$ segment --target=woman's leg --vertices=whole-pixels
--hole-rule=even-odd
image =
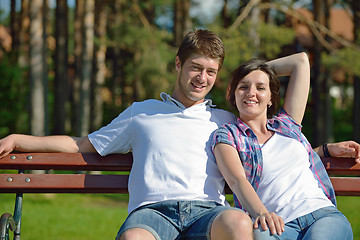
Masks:
[[[340,239],[345,240],[353,240],[353,234],[352,230],[351,225],[344,215],[334,207],[327,207],[318,210],[312,213],[315,220],[315,222],[309,226],[304,235],[303,239],[324,240],[336,240]]]

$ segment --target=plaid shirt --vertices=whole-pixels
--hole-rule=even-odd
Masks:
[[[261,148],[256,136],[250,128],[238,118],[235,124],[228,123],[218,129],[215,133],[212,140],[212,148],[218,143],[225,143],[230,145],[237,149],[245,171],[246,177],[256,191],[258,189],[262,176],[263,157],[262,156]],[[310,168],[320,187],[328,198],[336,205],[335,193],[325,168],[319,156],[312,148],[306,137],[302,134],[301,129],[302,126],[298,125],[285,111],[284,109],[281,109],[277,115],[270,119],[268,119],[267,128],[272,131],[277,132],[301,142],[309,154]],[[234,199],[236,207],[242,208],[240,203],[234,193]]]

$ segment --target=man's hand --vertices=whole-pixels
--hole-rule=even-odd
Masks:
[[[355,158],[355,160],[359,165],[360,163],[360,144],[359,144],[354,141],[343,141],[345,142],[331,143],[327,144],[327,147],[329,152],[331,156],[336,157],[348,157]]]
[[[254,222],[254,227],[255,229],[259,227],[259,223],[260,223],[263,230],[267,230],[269,228],[270,231],[272,235],[277,234],[277,235],[281,235],[284,231],[284,227],[285,225],[283,220],[282,217],[278,216],[273,212],[270,213],[269,212],[262,214],[257,217],[256,218]]]
[[[0,158],[2,158],[4,157],[13,151],[15,147],[15,140],[13,136],[14,135],[10,135],[2,139],[0,139]]]

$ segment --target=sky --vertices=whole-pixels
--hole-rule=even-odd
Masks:
[[[212,21],[214,16],[218,15],[221,10],[223,6],[224,1],[214,0],[192,0],[193,2],[193,6],[190,11],[190,16],[194,17],[195,16],[200,16],[204,23],[208,23]],[[0,0],[0,9],[4,10],[7,14],[10,10],[10,1],[12,0]],[[232,7],[237,8],[239,4],[239,0],[229,0],[229,7]],[[48,0],[49,2],[50,7],[55,7],[56,5],[56,0]],[[75,6],[75,1],[77,0],[67,0],[69,6]],[[311,2],[311,0],[301,0],[299,4],[297,5],[303,5],[307,3]],[[16,4],[18,9],[20,9],[20,6],[21,0],[16,0]],[[282,0],[285,2],[289,2],[292,0]]]

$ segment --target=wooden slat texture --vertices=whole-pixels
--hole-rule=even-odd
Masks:
[[[339,175],[356,176],[360,176],[360,164],[357,164],[353,158],[322,158],[322,161],[324,165],[327,170],[329,175]]]
[[[360,178],[358,177],[332,177],[330,178],[335,190],[336,195],[341,196],[360,196]]]
[[[9,155],[4,158],[0,159],[0,169],[46,170],[52,169],[57,170],[68,170],[91,171],[130,171],[132,163],[132,153],[124,154],[114,154],[106,156],[101,156],[96,153],[19,153]]]
[[[99,175],[77,174],[0,174],[0,193],[127,193],[128,175]]]
[[[21,192],[26,193],[126,193],[127,189],[128,175],[102,175],[76,174],[0,174],[0,193],[17,193]],[[52,169],[57,170],[92,171],[122,171],[126,174],[131,170],[132,162],[132,157],[131,153],[125,154],[114,154],[103,157],[96,153],[16,153],[0,159],[0,169],[35,170],[48,170]],[[329,174],[337,195],[342,195],[346,196],[351,195],[356,196],[360,196],[360,164],[356,164],[353,158],[322,158],[323,163]],[[231,195],[231,190],[226,185],[225,192]],[[30,182],[24,180],[28,178]]]

